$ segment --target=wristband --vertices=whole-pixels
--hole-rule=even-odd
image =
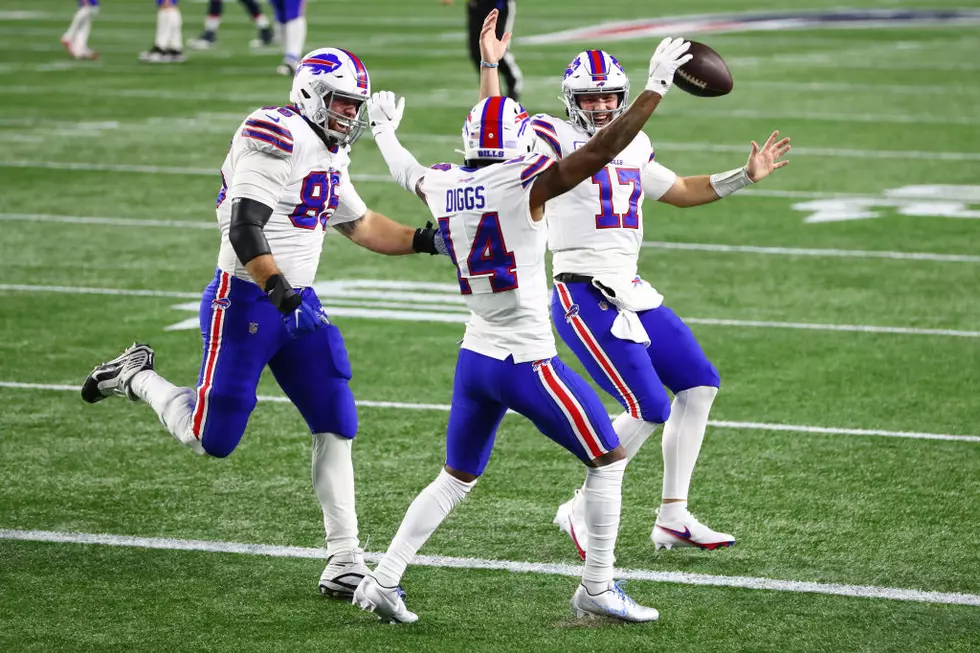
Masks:
[[[709,182],[712,187],[719,198],[723,198],[753,183],[749,177],[745,166],[739,168],[720,173],[713,174],[709,178]]]
[[[480,64],[481,68],[488,68],[492,69],[494,68],[498,68],[499,64],[497,63],[492,63],[485,61],[481,60]]]
[[[414,234],[412,247],[414,251],[418,253],[427,253],[431,255],[435,255],[440,253],[437,248],[435,243],[436,235],[438,231],[432,227],[432,223],[428,222],[424,228],[417,228]]]
[[[265,291],[272,304],[282,313],[288,315],[297,309],[302,302],[300,295],[292,288],[284,276],[280,274],[275,274],[268,277],[265,286]]]

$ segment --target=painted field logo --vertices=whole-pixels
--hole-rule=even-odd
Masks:
[[[980,24],[980,9],[944,9],[928,10],[906,9],[836,9],[832,10],[807,12],[799,11],[704,14],[612,22],[518,39],[523,44],[544,44],[583,41],[591,42],[600,41],[604,42],[668,36],[680,34],[742,32],[749,31],[781,31],[799,29],[858,27],[871,28],[894,27],[908,27],[921,25]]]
[[[877,196],[858,196],[822,199],[792,204],[793,209],[810,213],[803,221],[807,223],[818,223],[879,218],[891,211],[900,215],[962,219],[980,219],[980,186],[968,185],[911,185],[885,191]]]
[[[470,315],[456,283],[443,283],[373,280],[335,280],[315,283],[314,288],[330,317],[354,317],[423,322],[442,322],[465,323]],[[192,312],[194,316],[168,326],[165,330],[191,330],[200,328],[198,315],[200,301],[193,301],[172,306],[176,310]]]

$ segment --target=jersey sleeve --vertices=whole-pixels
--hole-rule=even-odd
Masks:
[[[363,217],[367,211],[367,207],[364,201],[360,197],[353,185],[350,178],[348,170],[344,168],[341,173],[341,180],[340,189],[338,195],[338,204],[337,208],[329,220],[329,225],[334,226],[345,222],[349,222]]]
[[[531,118],[531,126],[535,137],[534,152],[558,159],[562,158],[560,140],[556,129],[548,116],[544,114],[537,114]]]
[[[649,158],[647,163],[643,167],[641,173],[643,191],[646,197],[653,200],[658,200],[670,189],[676,180],[677,176],[673,171],[661,165],[655,161],[656,153],[648,137],[644,134],[649,145]]]
[[[554,159],[538,153],[531,153],[515,161],[521,162],[522,166],[520,177],[521,186],[524,190],[528,190],[535,179],[544,171],[556,164]]]
[[[274,208],[290,176],[292,161],[293,139],[289,130],[282,121],[260,109],[249,116],[234,137],[232,145],[234,174],[229,190],[230,197],[244,197],[255,200]]]

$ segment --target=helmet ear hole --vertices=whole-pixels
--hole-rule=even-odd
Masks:
[[[301,94],[305,97],[303,98],[309,99],[311,98],[310,94],[304,89],[301,89]]]

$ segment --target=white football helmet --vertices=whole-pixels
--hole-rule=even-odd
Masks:
[[[533,131],[529,127],[529,117],[527,111],[516,101],[507,97],[493,96],[481,101],[468,113],[462,129],[463,151],[465,161],[502,162],[525,154],[531,151],[533,140]]]
[[[299,107],[300,113],[308,120],[322,130],[328,140],[340,146],[352,145],[367,126],[366,111],[366,101],[370,96],[370,82],[367,69],[357,56],[346,50],[335,48],[322,48],[308,52],[299,63],[293,81],[290,96],[291,102]],[[354,119],[330,108],[335,97],[347,98],[358,103],[357,115]],[[331,119],[341,126],[346,127],[345,131],[330,128],[329,123]]]
[[[570,120],[589,133],[594,134],[597,128],[594,121],[594,114],[607,112],[588,111],[581,109],[578,102],[578,97],[585,94],[600,94],[615,93],[619,95],[619,105],[611,113],[610,119],[614,119],[626,110],[629,98],[629,80],[623,68],[616,58],[601,50],[588,50],[580,53],[573,59],[565,70],[562,82],[563,99]]]

